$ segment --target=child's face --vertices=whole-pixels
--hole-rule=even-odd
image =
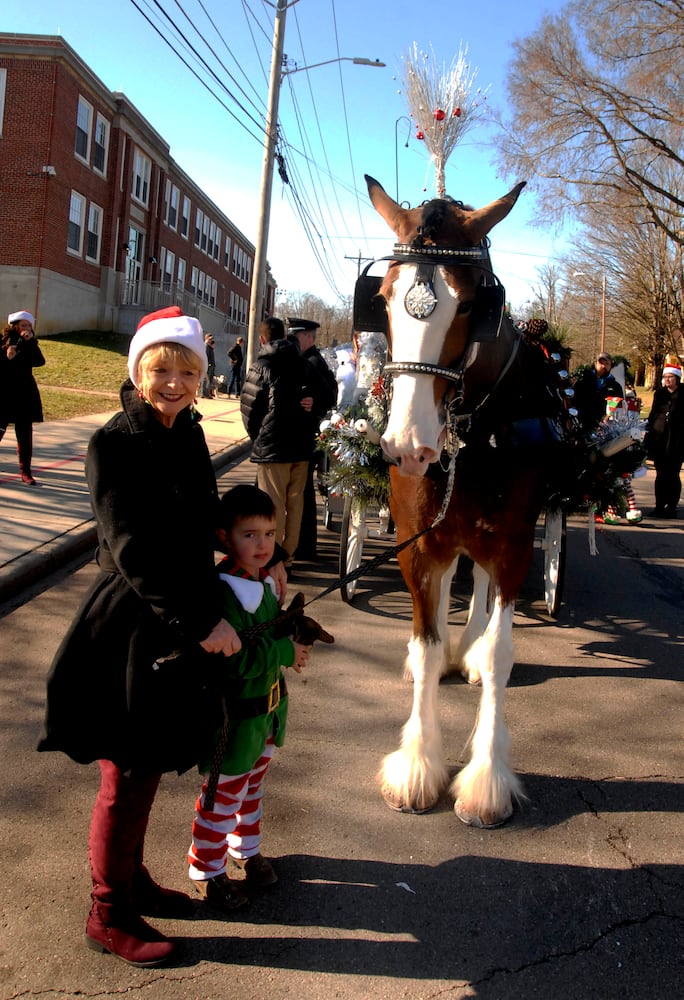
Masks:
[[[249,516],[236,519],[229,532],[219,529],[218,534],[226,549],[239,565],[254,577],[258,577],[261,569],[266,566],[273,556],[275,546],[276,524],[275,518],[265,518],[261,516]]]

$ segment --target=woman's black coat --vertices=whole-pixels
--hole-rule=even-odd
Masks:
[[[207,637],[221,617],[220,588],[214,568],[213,533],[217,495],[216,482],[202,428],[188,409],[179,414],[171,430],[163,427],[129,381],[121,388],[123,410],[93,435],[87,451],[86,472],[98,530],[100,574],[57,652],[49,674],[45,728],[38,750],[61,750],[80,763],[107,758],[126,770],[132,766],[152,771],[183,770],[197,762],[199,753],[190,726],[200,715],[200,679],[182,682],[172,696],[155,691],[161,675],[154,662],[184,646],[196,651],[200,660],[220,666],[221,657],[204,655],[197,643]],[[177,728],[168,747],[168,727]],[[212,734],[211,719],[204,722]]]
[[[43,421],[42,404],[38,387],[33,374],[33,368],[44,366],[46,362],[37,340],[33,337],[27,340],[17,334],[15,339],[16,353],[11,360],[7,358],[6,349],[0,350],[0,426],[6,427],[8,423],[24,422],[38,423]]]

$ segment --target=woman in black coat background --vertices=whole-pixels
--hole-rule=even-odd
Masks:
[[[663,370],[663,385],[655,391],[648,421],[646,444],[648,457],[653,460],[656,472],[655,491],[656,506],[650,515],[659,518],[677,518],[677,507],[681,493],[680,469],[684,460],[684,400],[682,396],[681,381],[682,371],[679,366],[667,364]]]
[[[61,750],[81,764],[99,760],[101,784],[92,815],[89,842],[93,902],[86,926],[86,943],[139,966],[157,965],[171,957],[175,945],[143,920],[140,914],[179,915],[193,909],[186,894],[161,888],[143,865],[143,844],[150,812],[162,772],[187,769],[197,762],[199,750],[190,734],[190,722],[197,721],[212,735],[212,719],[200,717],[200,680],[178,686],[176,697],[162,701],[156,685],[172,664],[163,659],[184,646],[229,656],[241,647],[237,633],[221,616],[219,585],[214,569],[213,529],[217,490],[210,457],[193,403],[207,365],[201,324],[172,307],[144,318],[130,344],[128,380],[121,389],[122,410],[93,435],[88,447],[86,471],[98,532],[100,574],[55,656],[48,678],[45,728],[38,750]]]
[[[0,342],[0,441],[4,435],[9,423],[14,423],[21,478],[26,485],[36,485],[31,469],[33,434],[33,423],[43,422],[42,404],[37,384],[33,375],[33,369],[46,364],[34,333],[35,319],[30,312],[20,311],[10,314]]]

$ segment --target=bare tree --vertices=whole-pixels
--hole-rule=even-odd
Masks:
[[[515,175],[539,179],[539,218],[562,218],[566,212],[620,196],[634,212],[643,214],[675,243],[684,242],[684,200],[677,189],[662,183],[668,165],[680,171],[684,164],[682,145],[684,122],[684,80],[680,71],[684,55],[684,0],[573,0],[558,15],[547,15],[536,32],[515,44],[516,58],[510,68],[507,116],[501,123],[506,133],[500,146],[502,166]]]

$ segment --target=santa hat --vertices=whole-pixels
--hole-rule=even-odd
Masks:
[[[138,368],[141,356],[149,348],[155,345],[165,343],[174,343],[183,345],[196,355],[202,380],[207,374],[207,357],[202,328],[198,319],[184,315],[178,306],[172,306],[147,315],[140,322],[129,346],[128,365],[129,375],[134,384],[138,385]]]
[[[663,369],[663,376],[668,375],[673,375],[681,379],[682,377],[682,369],[673,365],[667,364]]]
[[[9,324],[15,323],[24,320],[28,321],[33,328],[35,325],[35,320],[33,315],[27,311],[18,311],[13,313],[9,314],[8,319]]]

